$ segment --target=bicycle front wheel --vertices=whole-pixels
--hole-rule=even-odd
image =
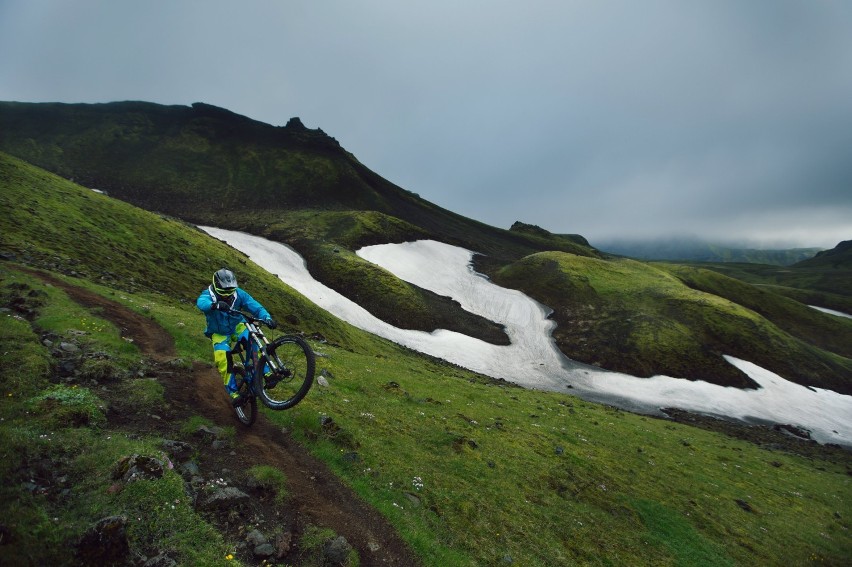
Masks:
[[[312,385],[315,371],[315,356],[311,348],[305,340],[298,336],[290,335],[276,338],[267,348],[267,355],[259,360],[257,376],[263,376],[267,358],[271,360],[278,369],[263,378],[258,394],[265,405],[273,410],[281,410],[293,407],[305,397]]]

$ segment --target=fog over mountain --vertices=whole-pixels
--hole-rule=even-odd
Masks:
[[[610,253],[648,260],[674,260],[720,262],[744,262],[785,266],[812,258],[823,249],[819,248],[798,248],[782,249],[760,248],[759,244],[744,242],[712,242],[693,237],[681,236],[677,237],[648,239],[605,239],[593,243],[598,249]]]
[[[852,234],[852,164],[848,158],[852,129],[852,3],[785,0],[679,2],[674,0],[583,2],[579,1],[481,2],[414,1],[391,5],[380,1],[271,2],[123,3],[5,0],[0,7],[0,100],[78,102],[144,100],[166,104],[210,103],[277,126],[298,115],[308,127],[326,130],[373,171],[447,209],[506,229],[517,219],[560,233],[580,233],[593,241],[618,237],[645,238],[687,232],[712,240],[747,239],[752,247],[832,247]]]

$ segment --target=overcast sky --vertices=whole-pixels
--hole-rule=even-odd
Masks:
[[[142,100],[166,104],[210,103],[276,126],[297,115],[308,128],[321,128],[376,173],[438,205],[503,229],[520,219],[558,233],[581,233],[595,243],[610,238],[690,234],[715,239],[747,239],[770,246],[831,246],[852,238],[852,3],[848,0],[420,0],[188,1],[0,0],[0,100],[82,102]]]

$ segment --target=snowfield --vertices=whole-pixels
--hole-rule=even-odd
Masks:
[[[332,314],[360,328],[410,348],[495,378],[501,378],[525,387],[562,392],[640,412],[659,413],[660,408],[671,407],[750,422],[792,424],[808,429],[815,440],[852,446],[852,397],[825,390],[800,386],[749,362],[731,357],[725,358],[762,386],[755,390],[744,390],[665,376],[642,378],[604,370],[568,359],[556,347],[551,337],[554,323],[547,318],[549,309],[517,291],[499,287],[474,271],[471,264],[472,251],[428,240],[366,247],[357,252],[360,257],[384,268],[404,280],[459,302],[464,309],[505,326],[511,345],[499,346],[446,330],[437,330],[431,333],[400,329],[379,320],[364,309],[311,277],[302,258],[290,247],[255,236],[211,227],[198,227],[248,255],[253,261]]]

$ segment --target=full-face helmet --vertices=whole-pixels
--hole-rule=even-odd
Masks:
[[[225,268],[222,268],[214,273],[213,278],[213,287],[216,295],[228,297],[234,294],[238,286],[237,280],[235,275],[232,271]]]

